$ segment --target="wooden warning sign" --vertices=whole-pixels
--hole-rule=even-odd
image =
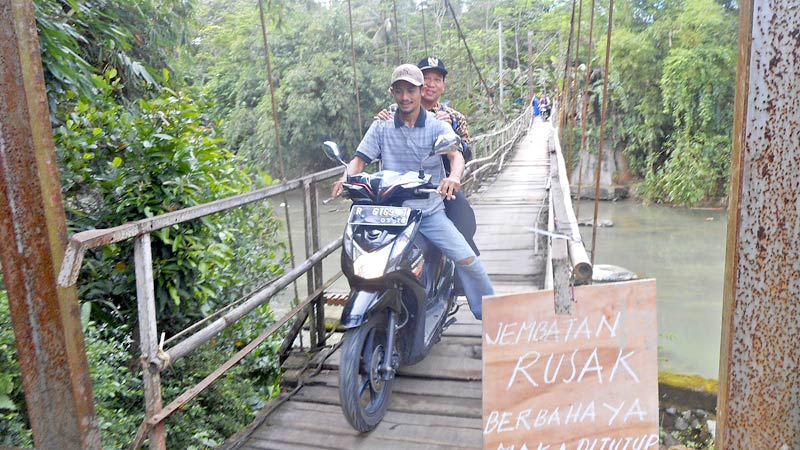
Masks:
[[[484,301],[483,334],[483,428],[484,450],[655,450],[659,448],[658,421],[656,280],[642,280],[576,288],[572,315],[555,315],[552,290],[495,297]]]

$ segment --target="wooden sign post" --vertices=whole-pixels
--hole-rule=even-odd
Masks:
[[[495,297],[484,302],[483,333],[483,450],[655,450],[659,449],[658,418],[656,289],[655,279],[613,284],[576,287],[572,315],[555,315],[552,290]]]

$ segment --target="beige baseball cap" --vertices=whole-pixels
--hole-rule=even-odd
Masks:
[[[401,80],[406,81],[416,86],[422,86],[424,82],[424,78],[421,70],[416,66],[412,64],[402,64],[394,69],[391,80],[392,85],[396,82]]]

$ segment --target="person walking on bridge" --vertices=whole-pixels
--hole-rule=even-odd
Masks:
[[[462,113],[440,102],[440,98],[446,87],[446,77],[448,73],[443,60],[433,56],[430,56],[421,60],[417,65],[423,73],[424,81],[421,104],[424,109],[435,114],[436,118],[449,124],[462,140],[462,152],[466,163],[472,158],[471,141],[467,120]],[[474,241],[474,236],[476,232],[476,221],[475,214],[462,190],[458,190],[455,194],[454,198],[445,200],[445,211],[448,218],[453,222],[457,229],[464,237],[476,255],[480,255],[480,251]],[[375,117],[382,120],[388,120],[393,116],[389,109],[384,109]],[[450,173],[449,159],[442,157],[446,174]]]
[[[424,81],[423,73],[418,67],[411,64],[402,64],[393,71],[390,91],[397,105],[393,120],[375,120],[363,138],[348,166],[348,174],[361,173],[367,164],[379,158],[383,161],[383,169],[400,172],[417,171],[421,162],[427,157],[437,137],[441,135],[450,135],[455,139],[455,133],[451,127],[421,106]],[[425,199],[407,201],[405,205],[422,210],[423,218],[420,225],[420,232],[456,263],[456,269],[471,310],[476,319],[482,319],[482,296],[494,293],[488,274],[476,254],[445,213],[443,198],[452,198],[460,188],[465,164],[463,154],[457,151],[447,154],[451,169],[450,174],[446,176],[442,162],[430,159],[426,162],[424,168],[431,176],[431,180],[442,196],[432,195]],[[342,179],[333,184],[332,195],[336,198],[342,191]]]

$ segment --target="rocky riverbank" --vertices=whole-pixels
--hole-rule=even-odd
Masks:
[[[659,450],[686,450],[690,449],[713,450],[716,425],[717,382],[700,377],[679,375],[670,373],[659,373],[659,420],[661,444]]]
[[[714,450],[714,436],[716,428],[715,414],[703,409],[692,409],[680,410],[674,407],[660,408],[660,431],[661,443],[660,450],[680,450],[691,449]]]

